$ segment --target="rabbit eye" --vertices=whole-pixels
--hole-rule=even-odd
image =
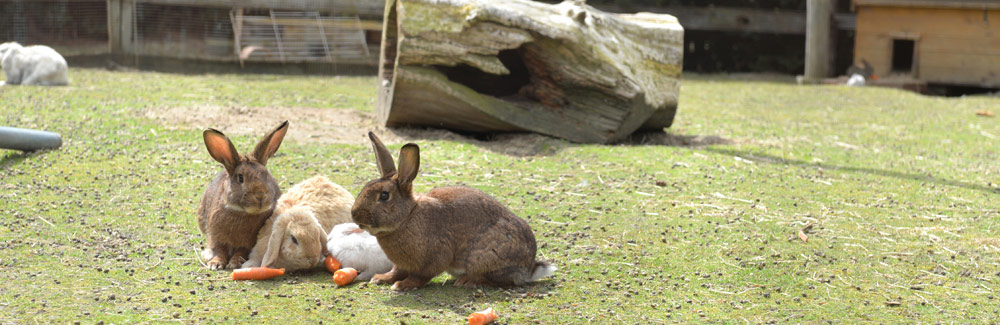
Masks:
[[[244,181],[244,178],[242,174],[237,174],[238,178],[238,182],[241,183],[245,182]]]
[[[379,200],[382,201],[384,201],[388,199],[389,197],[389,193],[386,191],[382,191],[379,196]]]
[[[291,241],[294,245],[298,245],[298,243],[297,239],[293,236],[290,237]]]

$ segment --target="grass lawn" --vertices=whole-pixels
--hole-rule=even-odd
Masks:
[[[460,323],[473,311],[493,307],[500,315],[499,323],[791,322],[852,321],[981,323],[1000,318],[1000,119],[975,116],[978,109],[1000,110],[1000,97],[936,98],[890,89],[792,85],[782,78],[743,80],[737,76],[689,76],[684,80],[679,111],[669,135],[651,135],[623,145],[582,145],[536,137],[551,145],[533,155],[509,155],[479,141],[416,138],[423,157],[415,187],[420,192],[442,185],[467,184],[493,195],[531,223],[539,243],[539,255],[561,267],[555,276],[531,286],[511,289],[461,290],[444,274],[419,291],[395,294],[386,286],[360,284],[336,289],[327,272],[294,274],[270,281],[233,282],[227,272],[208,271],[197,258],[203,240],[194,213],[205,185],[221,167],[207,155],[198,128],[170,126],[145,117],[145,111],[179,106],[272,107],[311,107],[372,112],[375,98],[375,77],[190,75],[74,69],[71,87],[0,87],[0,125],[61,132],[65,145],[59,150],[30,154],[0,150],[0,283],[0,322],[255,322]],[[268,167],[283,189],[314,174],[324,174],[354,193],[378,173],[368,144],[323,144],[286,141]],[[246,153],[261,134],[234,135],[238,150]],[[388,148],[396,154],[401,143],[391,143]]]

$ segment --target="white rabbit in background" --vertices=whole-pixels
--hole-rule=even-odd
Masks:
[[[25,47],[15,42],[0,43],[0,64],[6,76],[6,83],[14,85],[44,85],[48,86],[68,84],[68,66],[66,61],[60,54],[50,47],[42,45],[37,45]]]
[[[392,270],[393,264],[382,250],[376,238],[360,228],[356,223],[344,223],[336,226],[330,232],[327,239],[327,248],[331,255],[342,263],[343,267],[355,268],[359,272],[358,280],[369,280],[376,274],[384,273]]]

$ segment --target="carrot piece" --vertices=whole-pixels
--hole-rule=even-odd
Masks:
[[[487,324],[492,322],[498,318],[498,316],[495,311],[491,308],[487,308],[486,310],[475,312],[468,316],[468,325],[480,325]]]
[[[341,262],[332,256],[327,256],[325,260],[324,259],[324,264],[326,268],[330,273],[334,273],[341,268],[342,265]]]
[[[285,268],[275,269],[264,267],[253,267],[251,268],[242,268],[233,270],[232,277],[233,280],[265,280],[284,275]]]
[[[356,278],[358,273],[356,269],[352,268],[345,268],[338,270],[334,273],[333,278],[335,283],[339,286],[343,286],[352,283]]]

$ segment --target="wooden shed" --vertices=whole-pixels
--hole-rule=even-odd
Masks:
[[[870,63],[876,75],[910,78],[933,84],[995,88],[1000,87],[1000,0],[854,0],[853,4],[857,14],[854,60],[860,66],[864,60]]]

